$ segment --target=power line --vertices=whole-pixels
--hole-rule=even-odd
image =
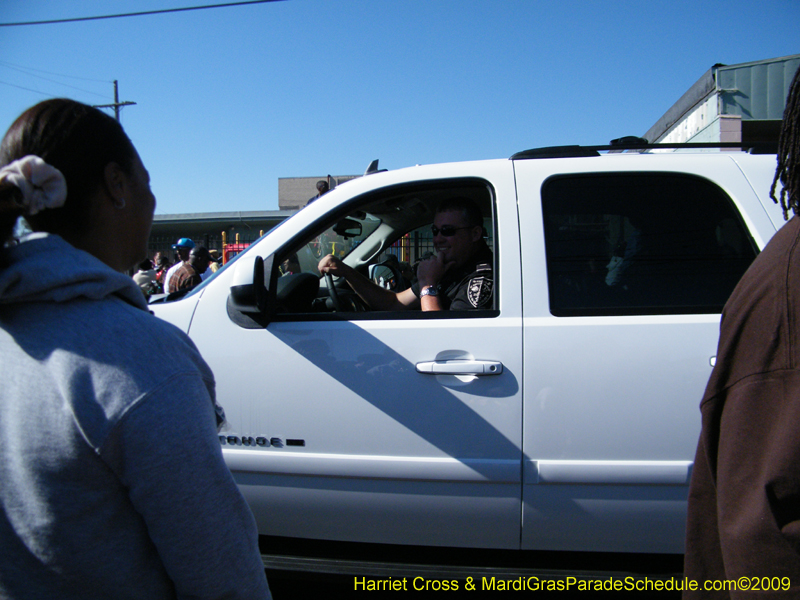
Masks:
[[[48,71],[7,62],[7,61],[0,60],[0,66],[4,66],[26,72],[31,71],[55,76],[100,83],[109,83],[109,80],[83,77],[73,75],[69,75]]]
[[[149,15],[178,12],[190,11],[207,9],[273,2],[282,1],[284,0],[249,0],[245,1],[180,8],[164,9],[139,12],[97,16],[62,19],[37,21],[6,23],[0,23],[0,27],[22,26],[65,23],[98,20]]]
[[[41,79],[53,83],[89,94],[95,95],[103,98],[107,98],[107,95],[87,90],[51,79],[34,73],[29,72],[23,68],[18,68],[4,63],[0,60],[0,66],[18,71],[27,75]]]
[[[4,81],[0,81],[0,85],[1,84],[17,88],[23,90],[32,92],[46,96],[52,96],[52,94],[29,88],[10,83]]]

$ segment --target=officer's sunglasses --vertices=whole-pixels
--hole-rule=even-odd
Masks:
[[[440,234],[445,237],[451,237],[455,235],[456,231],[463,229],[471,229],[471,226],[457,227],[450,225],[443,225],[440,229],[434,225],[430,227],[433,236]]]

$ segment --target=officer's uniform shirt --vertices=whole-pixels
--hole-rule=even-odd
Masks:
[[[438,297],[443,310],[460,310],[489,309],[493,308],[493,253],[484,243],[482,248],[477,252],[473,260],[462,267],[449,270],[437,286]],[[421,290],[419,282],[415,280],[412,285],[413,292],[419,299]]]

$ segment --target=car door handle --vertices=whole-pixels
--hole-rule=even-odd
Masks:
[[[502,363],[497,361],[467,360],[445,360],[443,361],[430,361],[417,363],[416,368],[417,372],[425,374],[473,375],[498,375],[502,373],[503,369]]]

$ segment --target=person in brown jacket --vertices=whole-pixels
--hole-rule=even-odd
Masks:
[[[697,591],[683,591],[684,598],[800,597],[800,217],[800,70],[790,86],[779,143],[778,166],[770,196],[783,207],[785,219],[791,211],[795,214],[773,237],[737,285],[723,310],[716,363],[701,403],[702,428],[692,475],[689,496],[684,576],[697,582]],[[784,186],[777,199],[774,195],[778,180]]]
[[[203,246],[195,246],[191,251],[188,258],[174,274],[170,280],[168,289],[169,293],[191,289],[198,285],[202,282],[202,274],[208,269],[211,258],[208,250]]]

